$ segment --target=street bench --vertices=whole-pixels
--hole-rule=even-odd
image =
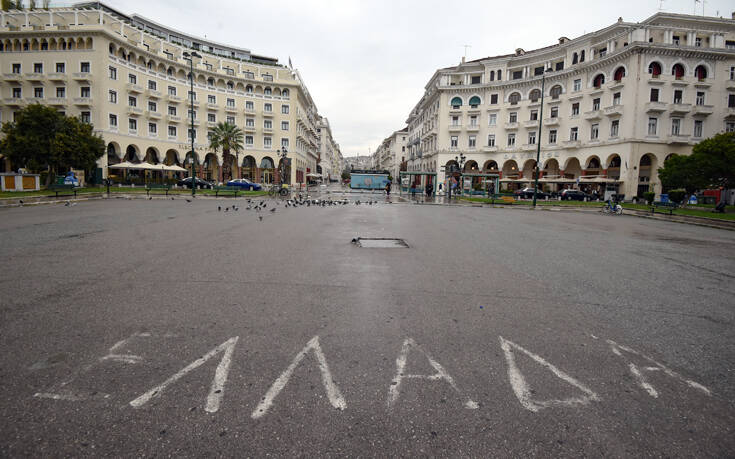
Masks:
[[[241,190],[240,187],[232,186],[215,186],[214,189],[216,197],[218,197],[219,192],[226,193],[233,193],[236,197]]]
[[[150,192],[152,191],[159,190],[165,191],[166,197],[171,188],[171,184],[148,184],[145,189],[148,196],[150,196]]]
[[[70,184],[50,184],[47,189],[55,192],[55,197],[58,198],[59,196],[59,192],[69,191],[73,192],[75,198],[77,194],[77,189],[74,185]]]
[[[512,205],[514,202],[515,201],[513,197],[509,196],[500,196],[500,200],[501,200],[503,204]]]
[[[651,213],[654,214],[656,210],[668,211],[669,215],[672,215],[673,211],[677,209],[680,206],[676,203],[670,202],[653,202],[653,206],[651,208]]]

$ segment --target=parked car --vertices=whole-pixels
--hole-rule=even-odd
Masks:
[[[227,182],[226,185],[229,186],[239,187],[243,189],[243,190],[258,191],[262,189],[261,185],[250,181],[246,179],[235,179]]]
[[[525,189],[515,191],[514,194],[517,198],[518,197],[525,199],[532,199],[534,194],[534,188],[523,188]],[[544,199],[550,196],[549,194],[538,189],[537,195],[537,199]]]
[[[213,184],[202,179],[196,176],[196,186],[199,188],[209,189],[213,188]],[[181,186],[191,189],[192,187],[192,177],[188,177],[178,181],[176,185]]]
[[[583,201],[586,199],[591,199],[590,195],[579,190],[566,189],[561,192],[561,200],[574,200]]]

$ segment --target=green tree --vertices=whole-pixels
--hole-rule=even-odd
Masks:
[[[210,148],[216,152],[221,149],[223,153],[223,177],[232,176],[230,171],[231,157],[231,152],[236,153],[236,164],[239,164],[239,154],[243,148],[243,139],[244,135],[243,130],[233,124],[220,122],[213,128],[210,140]]]
[[[678,188],[685,189],[688,195],[702,189],[723,187],[727,189],[735,187],[735,133],[723,133],[702,141],[694,146],[692,154],[688,156],[675,155],[666,160],[663,168],[659,168],[659,177],[663,185],[669,189]]]
[[[56,109],[38,104],[32,104],[16,113],[15,121],[4,123],[0,131],[3,135],[0,146],[12,163],[25,167],[35,172],[48,171],[46,186],[50,182],[51,178],[61,171],[66,171],[70,168],[89,170],[94,168],[96,161],[105,153],[105,141],[99,136],[94,134],[92,124],[82,123],[79,119],[61,115]]]

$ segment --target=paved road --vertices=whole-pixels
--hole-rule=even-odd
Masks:
[[[89,201],[75,206],[24,207],[0,211],[0,238],[2,242],[0,332],[0,455],[5,456],[255,456],[272,455],[603,456],[656,455],[679,456],[731,456],[735,451],[735,317],[734,305],[735,236],[732,232],[643,219],[582,213],[383,203],[377,205],[265,209],[263,222],[238,199]],[[349,242],[355,237],[403,237],[410,248],[361,248]],[[216,206],[240,202],[239,212],[218,212]]]

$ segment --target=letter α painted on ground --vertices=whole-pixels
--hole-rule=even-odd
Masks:
[[[396,360],[396,373],[389,388],[388,397],[388,409],[392,408],[397,401],[400,395],[400,389],[404,379],[423,379],[432,381],[443,380],[451,386],[461,398],[462,394],[454,380],[441,365],[428,354],[420,348],[412,338],[407,338],[404,341],[400,352]],[[409,352],[413,348],[418,349],[428,360],[431,366],[437,371],[432,375],[405,374],[405,369]],[[477,409],[479,404],[469,399],[463,404],[466,409]]]

